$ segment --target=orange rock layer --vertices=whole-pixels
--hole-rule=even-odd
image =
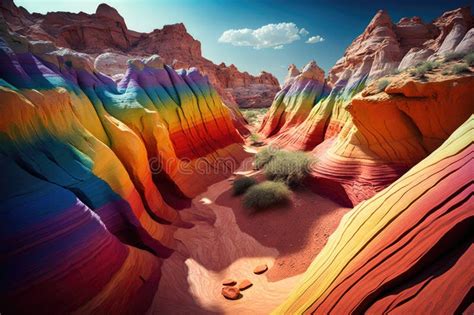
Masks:
[[[200,72],[208,76],[210,81],[226,104],[231,107],[237,106],[250,107],[268,107],[279,88],[279,82],[272,74],[262,71],[257,77],[245,72],[241,72],[233,65],[228,66],[223,63],[217,65],[202,56],[201,43],[188,33],[184,24],[165,25],[162,29],[156,29],[149,33],[141,33],[128,29],[124,19],[117,10],[104,3],[99,5],[94,14],[57,12],[50,12],[46,14],[30,13],[22,7],[17,7],[12,0],[2,0],[0,4],[0,16],[3,16],[10,30],[26,36],[31,40],[49,41],[60,47],[65,47],[89,54],[92,58],[96,58],[96,65],[98,70],[108,75],[123,75],[126,70],[126,59],[159,54],[166,64],[172,65],[175,69],[196,67]],[[234,115],[239,115],[237,110]]]
[[[312,177],[308,184],[318,192],[326,192],[344,205],[351,206],[371,197],[391,183],[441,145],[453,131],[472,114],[474,106],[472,91],[474,87],[473,69],[457,75],[449,75],[452,65],[441,57],[450,52],[468,52],[474,41],[474,37],[470,36],[474,20],[467,7],[446,13],[430,25],[423,24],[419,18],[403,19],[394,25],[387,13],[382,11],[378,12],[366,29],[349,47],[325,80],[323,72],[311,63],[300,73],[293,65],[289,69],[289,75],[284,87],[277,95],[259,131],[271,145],[296,150],[312,151],[318,161],[312,171]],[[429,45],[434,58],[446,63],[422,80],[410,76],[405,72],[401,74],[392,74],[408,51],[425,48]],[[412,64],[406,60],[403,69]],[[385,82],[378,78],[387,77]]]
[[[144,313],[150,304],[160,278],[161,257],[168,257],[172,252],[165,244],[171,242],[165,233],[166,225],[184,226],[176,209],[187,205],[190,199],[216,180],[224,178],[245,155],[242,149],[242,139],[234,127],[230,113],[206,78],[195,69],[174,71],[157,56],[129,61],[126,74],[118,84],[94,69],[87,56],[67,49],[58,49],[44,42],[29,42],[0,28],[0,164],[2,172],[0,190],[1,225],[0,234],[0,268],[2,272],[0,308],[5,313],[60,313]]]
[[[472,116],[454,132],[444,144],[387,188],[360,204],[344,216],[338,228],[331,236],[327,244],[306,272],[303,280],[287,301],[278,308],[274,313],[333,313],[338,314],[359,313],[376,314],[385,313],[406,314],[436,313],[445,314],[462,313],[472,306],[472,288],[474,284],[471,265],[474,255],[472,232],[474,222],[472,178],[474,150],[472,142],[474,134],[474,116]]]
[[[432,77],[428,83],[414,80],[406,75],[393,77],[391,82],[382,93],[377,91],[377,84],[370,84],[366,90],[354,97],[346,108],[350,118],[337,136],[330,137],[313,150],[313,154],[318,158],[318,162],[312,172],[313,178],[312,182],[313,188],[339,192],[336,198],[342,198],[342,203],[355,204],[369,198],[392,182],[410,168],[436,149],[473,112],[474,100],[470,97],[474,84],[474,76]]]

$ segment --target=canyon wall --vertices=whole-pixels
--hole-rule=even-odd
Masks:
[[[444,314],[467,313],[472,309],[472,273],[469,266],[474,258],[472,233],[473,223],[472,191],[474,118],[474,68],[461,60],[446,58],[449,54],[474,52],[473,18],[469,8],[447,12],[430,24],[424,24],[419,18],[403,19],[394,25],[387,14],[380,11],[362,34],[355,40],[325,79],[321,69],[313,62],[300,71],[291,65],[284,87],[277,95],[260,130],[270,144],[288,149],[309,151],[316,161],[307,184],[318,193],[324,193],[340,203],[355,207],[347,213],[287,300],[275,310],[275,314],[311,313],[322,314],[440,313]],[[404,70],[426,60],[437,61],[422,77]],[[465,68],[459,72],[452,71],[462,63]]]
[[[191,198],[232,173],[232,166],[247,156],[242,147],[243,139],[235,128],[235,113],[224,105],[211,82],[223,82],[220,90],[244,88],[250,84],[270,85],[271,76],[263,73],[261,81],[239,76],[233,66],[215,66],[201,57],[200,46],[180,24],[145,34],[131,32],[114,9],[102,4],[94,15],[65,13],[31,14],[7,1],[2,1],[0,25],[0,158],[1,258],[0,309],[6,313],[146,313],[159,283],[161,259],[171,255],[169,229],[186,226],[178,211],[188,206]],[[318,160],[307,183],[309,187],[355,208],[348,213],[304,276],[304,280],[277,312],[366,313],[396,312],[453,313],[467,309],[473,285],[468,273],[472,259],[472,178],[474,85],[473,66],[464,73],[441,74],[458,61],[447,61],[421,79],[406,73],[394,73],[394,69],[410,67],[418,60],[442,58],[448,52],[467,52],[473,48],[472,16],[468,9],[450,11],[428,25],[418,18],[404,19],[394,25],[386,13],[380,11],[326,77],[314,61],[300,71],[292,66],[282,90],[276,96],[260,130],[272,145],[309,151]],[[206,67],[223,68],[208,77],[199,72]],[[187,57],[200,69],[174,70],[187,64]],[[253,107],[252,92],[242,90],[242,97]],[[112,46],[108,57],[96,53]],[[112,77],[101,73],[108,68]],[[9,33],[8,29],[30,37]],[[383,76],[389,81],[380,85]]]
[[[383,313],[448,314],[462,313],[472,306],[472,289],[473,283],[471,263],[474,258],[474,250],[472,234],[473,221],[472,178],[474,147],[472,141],[474,134],[474,116],[471,116],[435,151],[388,187],[371,198],[361,203],[345,215],[336,231],[305,273],[304,278],[285,303],[275,310],[276,314],[327,313],[343,314],[356,313],[379,314]]]
[[[0,190],[0,205],[2,216],[0,234],[2,259],[0,263],[2,274],[0,308],[7,313],[53,312],[58,313],[145,312],[157,287],[160,276],[160,257],[168,257],[172,252],[166,245],[165,229],[174,226],[185,226],[176,210],[186,206],[191,198],[215,181],[226,177],[233,169],[218,161],[239,162],[245,155],[241,145],[243,141],[232,123],[231,115],[210,83],[197,69],[175,71],[156,56],[129,60],[125,76],[117,83],[94,68],[88,55],[65,48],[58,49],[50,43],[39,41],[29,42],[26,38],[8,33],[5,24],[1,24],[0,33],[0,163],[2,171]]]
[[[445,13],[431,24],[424,24],[419,18],[403,19],[394,25],[386,12],[379,11],[362,34],[350,45],[345,54],[330,71],[328,78],[324,79],[324,73],[313,61],[300,72],[292,65],[282,90],[278,93],[259,130],[272,145],[291,149],[311,151],[318,161],[312,171],[312,178],[308,183],[314,190],[326,193],[347,206],[355,205],[371,197],[391,183],[441,145],[457,127],[461,125],[473,111],[474,105],[472,94],[474,87],[474,78],[470,72],[454,75],[445,72],[455,65],[451,61],[444,61],[444,55],[453,52],[467,53],[474,42],[472,35],[474,20],[468,7]],[[408,61],[410,52],[423,50],[430,51],[430,56],[425,55],[425,59],[440,60],[441,65],[421,79],[411,76],[408,71],[398,72],[414,64],[416,60]],[[456,36],[455,45],[451,45],[450,51],[443,48],[453,41]]]
[[[266,107],[270,106],[274,96],[279,89],[279,82],[271,73],[263,72],[256,77],[246,72],[241,72],[233,65],[227,66],[223,63],[217,65],[202,56],[201,49],[201,43],[190,35],[183,24],[166,25],[161,29],[156,29],[149,33],[140,33],[128,29],[122,16],[113,8],[105,4],[99,5],[95,14],[58,12],[50,12],[46,14],[30,13],[22,7],[17,7],[12,0],[0,1],[0,11],[7,23],[10,30],[23,35],[32,40],[40,40],[49,41],[60,47],[70,48],[77,51],[89,54],[96,59],[96,69],[110,76],[125,73],[126,65],[123,61],[135,57],[141,57],[158,54],[166,64],[171,65],[175,69],[196,67],[199,71],[207,76],[225,103],[230,106],[238,104],[243,107]]]

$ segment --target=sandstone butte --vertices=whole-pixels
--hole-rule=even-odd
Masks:
[[[104,3],[98,6],[95,14],[58,12],[50,12],[46,14],[30,13],[22,7],[17,7],[12,0],[1,0],[0,5],[0,11],[4,17],[10,30],[23,35],[32,40],[50,41],[59,47],[71,48],[77,51],[89,54],[95,61],[96,69],[108,75],[121,78],[126,70],[126,62],[129,58],[148,56],[152,54],[158,54],[166,64],[171,65],[174,69],[195,67],[202,73],[206,75],[223,100],[228,106],[253,107],[269,107],[276,93],[280,88],[278,80],[270,73],[263,71],[257,76],[251,75],[247,72],[240,72],[232,63],[229,67],[223,63],[217,65],[202,56],[201,49],[201,43],[190,35],[182,23],[164,26],[163,29],[156,29],[149,33],[140,33],[128,29],[123,18],[115,9]]]
[[[189,206],[189,201],[211,185],[232,175],[226,166],[214,163],[220,159],[239,162],[248,156],[231,114],[212,84],[198,69],[176,70],[167,64],[170,57],[153,55],[128,59],[125,74],[114,79],[100,72],[87,49],[37,40],[37,34],[24,37],[10,31],[37,32],[49,38],[42,25],[65,24],[58,39],[74,38],[74,43],[82,43],[74,26],[88,32],[91,16],[83,13],[30,14],[8,1],[2,1],[1,9],[7,20],[0,19],[0,162],[1,256],[0,309],[2,313],[144,313],[152,311],[155,294],[165,272],[162,267],[172,254],[170,230],[189,226],[178,211]],[[442,71],[458,61],[447,62],[421,79],[404,72],[395,75],[392,70],[408,68],[425,59],[442,60],[447,53],[473,51],[473,19],[469,8],[450,11],[428,25],[415,17],[393,24],[386,12],[378,12],[365,31],[353,43],[327,77],[314,61],[300,71],[291,65],[285,85],[277,95],[260,129],[268,144],[309,151],[319,160],[307,183],[315,191],[352,206],[286,300],[275,310],[275,314],[311,313],[441,313],[472,312],[473,210],[472,206],[474,75],[472,66],[469,73],[442,75]],[[114,46],[125,50],[137,38],[159,45],[151,38],[162,36],[167,28],[143,35],[127,30],[122,18],[112,8],[101,5],[93,18],[110,19],[119,30],[86,44]],[[238,279],[250,276],[254,285],[236,302],[221,297],[223,274],[217,278],[215,294],[225,305],[240,305],[257,293],[258,301],[273,297],[260,290],[272,268],[260,276],[252,275],[252,263]],[[202,162],[213,170],[202,176]],[[189,38],[179,42],[189,46],[196,42]],[[381,88],[379,83],[385,76],[389,82]]]

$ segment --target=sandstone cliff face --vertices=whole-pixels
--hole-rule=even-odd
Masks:
[[[270,107],[276,94],[280,89],[278,80],[272,75],[266,72],[261,72],[258,77],[254,77],[246,72],[241,73],[233,64],[227,67],[223,62],[218,66],[219,70],[217,73],[217,81],[222,83],[225,89],[225,91],[232,95],[241,108],[247,108]]]
[[[441,145],[451,134],[460,125],[473,113],[474,99],[470,96],[474,87],[474,78],[473,74],[444,76],[438,70],[425,82],[419,81],[406,74],[389,77],[390,83],[381,93],[378,89],[378,81],[370,84],[363,91],[352,98],[345,108],[348,119],[337,136],[328,137],[312,151],[320,159],[313,171],[315,190],[328,189],[329,194],[335,193],[349,204],[355,205],[369,198],[387,186]]]
[[[262,125],[260,132],[274,145],[294,149],[312,151],[319,161],[313,171],[313,180],[310,184],[318,191],[326,192],[344,204],[354,205],[369,198],[392,182],[438,147],[472,112],[474,101],[471,95],[474,85],[472,73],[456,75],[441,75],[453,66],[439,57],[464,47],[470,47],[473,18],[469,9],[459,9],[446,13],[431,24],[423,24],[419,18],[403,19],[397,24],[392,23],[387,13],[379,11],[364,32],[352,44],[330,72],[326,83],[327,89],[317,97],[300,92],[300,75],[294,66],[290,67],[288,77],[283,90],[279,92]],[[414,51],[420,51],[428,47],[431,54],[422,53],[423,59],[436,58],[445,63],[421,81],[406,73],[389,75],[396,69],[411,65],[414,59],[404,58]],[[292,97],[296,102],[278,98],[291,90],[296,91]],[[322,78],[309,78],[311,84],[320,85],[326,81]],[[379,87],[382,82],[376,80],[383,76],[388,76],[386,86]],[[452,40],[450,34],[456,34],[458,40],[456,45],[448,45]],[[462,32],[455,30],[456,25],[461,25]],[[289,117],[297,123],[286,123]]]
[[[269,111],[264,118],[259,132],[268,137],[279,132],[283,132],[296,125],[300,124],[307,116],[316,102],[322,97],[326,90],[324,71],[317,66],[316,62],[312,61],[305,66],[301,73],[296,74],[291,66],[290,73],[282,89],[275,97],[275,99]]]
[[[474,67],[456,75],[450,71],[458,61],[446,61],[443,57],[448,53],[473,51],[473,19],[469,9],[459,9],[447,13],[430,24],[424,24],[419,18],[403,19],[394,25],[386,13],[379,12],[366,29],[353,43],[331,71],[326,83],[331,89],[318,98],[310,97],[301,99],[299,103],[310,102],[309,110],[292,107],[279,111],[282,102],[277,97],[270,110],[261,131],[272,145],[309,151],[317,160],[306,183],[318,193],[324,193],[341,203],[356,206],[343,219],[338,228],[307,271],[301,283],[274,313],[369,313],[452,313],[465,311],[470,304],[466,300],[472,287],[472,277],[466,276],[465,271],[474,256],[472,240],[467,231],[472,228],[472,198],[469,183],[472,171],[474,107]],[[405,72],[393,74],[394,70],[407,68],[427,59],[437,60],[442,63],[420,79]],[[280,117],[300,115],[306,118],[289,128],[277,128]],[[290,67],[284,90],[296,88],[299,74],[295,67]],[[313,78],[313,85],[321,81]]]
[[[470,46],[474,21],[470,8],[461,8],[445,13],[431,23],[424,23],[419,17],[403,18],[397,23],[393,23],[387,12],[380,11],[376,14],[363,33],[349,46],[344,55],[329,72],[329,83],[333,85],[342,78],[347,76],[346,71],[352,79],[362,80],[364,76],[371,80],[376,79],[397,70],[403,70],[425,60],[440,57],[449,52],[455,51],[458,46],[462,43],[458,51],[468,52]]]
[[[10,29],[33,40],[45,40],[53,42],[57,46],[70,48],[96,57],[104,52],[111,52],[126,55],[127,59],[137,56],[148,56],[154,54],[159,54],[166,64],[173,65],[174,69],[195,67],[208,76],[210,80],[226,104],[231,106],[237,104],[246,107],[268,107],[279,88],[278,80],[270,74],[264,72],[257,76],[253,76],[245,72],[241,72],[233,65],[228,67],[224,64],[217,65],[202,56],[200,42],[190,35],[183,24],[166,25],[161,29],[156,29],[149,33],[141,33],[128,30],[124,20],[115,9],[105,4],[99,5],[95,14],[56,12],[51,12],[45,15],[35,13],[31,14],[24,9],[16,7],[12,0],[5,0],[0,3],[0,10]],[[107,71],[106,67],[98,68],[108,75],[114,75],[121,65],[122,73],[126,72],[126,64],[120,64],[115,60],[115,70]],[[107,55],[101,55],[98,63],[112,62],[106,59]]]
[[[164,229],[171,224],[179,226],[183,224],[176,209],[187,205],[188,199],[228,172],[228,164],[218,164],[220,160],[237,161],[243,158],[242,139],[233,126],[230,114],[207,79],[195,69],[175,71],[158,56],[130,60],[124,78],[117,83],[93,68],[90,56],[67,49],[57,49],[49,43],[33,42],[9,33],[3,28],[0,32],[0,95],[3,104],[0,108],[0,163],[2,171],[0,195],[3,223],[0,234],[2,255],[1,268],[7,277],[1,282],[1,309],[9,313],[48,312],[53,304],[57,313],[103,313],[116,312],[143,313],[149,305],[160,278],[160,257],[167,257],[172,253],[164,244]]]
[[[385,313],[431,313],[452,314],[466,311],[470,303],[469,293],[472,288],[472,272],[468,271],[474,257],[474,250],[470,233],[473,225],[472,202],[472,177],[474,146],[472,142],[474,123],[472,116],[448,138],[444,144],[387,188],[347,213],[323,249],[306,272],[302,283],[275,312],[288,314],[301,313],[341,314],[356,313],[378,314]]]

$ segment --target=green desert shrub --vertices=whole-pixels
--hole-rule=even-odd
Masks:
[[[245,194],[243,198],[243,203],[246,208],[251,208],[257,210],[262,210],[276,205],[283,204],[289,201],[291,194],[291,192],[287,186],[281,182],[265,181],[261,183],[250,187]]]
[[[299,152],[285,151],[281,150],[276,152],[271,160],[263,166],[266,177],[271,180],[283,182],[290,187],[295,187],[301,184],[309,173],[311,165],[311,158],[306,152]]]
[[[380,92],[384,91],[386,87],[390,84],[390,81],[386,79],[382,79],[377,82],[377,88],[378,92]]]
[[[441,65],[437,62],[429,61],[427,61],[419,64],[413,69],[410,71],[410,75],[420,78],[424,77],[426,73],[433,70],[437,68]]]
[[[244,193],[252,186],[256,184],[257,184],[257,182],[254,178],[246,176],[242,176],[234,180],[233,185],[233,194],[236,195],[240,195]]]
[[[252,144],[261,143],[260,140],[260,135],[255,133],[252,133],[249,138]]]
[[[470,72],[469,67],[464,63],[460,64],[455,64],[452,68],[451,72],[454,74],[459,74],[467,72]]]
[[[424,77],[427,71],[423,68],[414,67],[416,68],[413,69],[409,71],[411,72],[409,72],[411,76],[417,77],[419,78]]]
[[[269,146],[259,151],[255,156],[255,160],[254,165],[256,169],[262,169],[266,164],[272,160],[275,155],[275,154],[280,151],[276,148],[272,146]]]
[[[246,111],[248,112],[244,112],[244,116],[247,121],[252,124],[253,123],[255,123],[258,118],[258,114],[256,112],[252,111]]]
[[[444,60],[447,61],[459,60],[463,58],[466,54],[465,53],[457,52],[449,52],[444,55]]]
[[[474,66],[474,52],[468,54],[464,57],[464,61],[466,62],[466,64],[472,67]]]
[[[241,109],[242,114],[249,124],[254,125],[258,123],[260,118],[260,116],[264,115],[268,110],[268,108],[258,108],[256,109]]]
[[[401,73],[402,73],[402,71],[398,69],[394,69],[389,73],[392,75],[397,75]]]

